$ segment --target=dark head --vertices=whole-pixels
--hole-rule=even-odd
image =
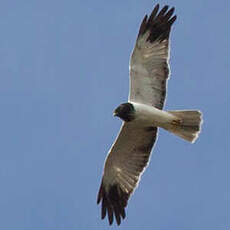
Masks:
[[[128,122],[133,120],[134,119],[135,111],[134,106],[130,103],[124,103],[120,105],[115,109],[115,110],[113,114],[114,116],[118,116],[119,117],[124,121]]]

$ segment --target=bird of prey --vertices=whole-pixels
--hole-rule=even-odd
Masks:
[[[137,186],[141,176],[148,163],[153,146],[157,138],[158,127],[162,128],[192,143],[197,139],[199,133],[202,120],[202,115],[200,111],[194,110],[190,110],[162,111],[164,104],[166,95],[167,81],[169,77],[169,37],[171,28],[177,17],[174,14],[174,7],[170,9],[166,4],[160,11],[158,3],[149,17],[146,14],[141,24],[135,46],[130,59],[130,89],[128,102],[120,105],[114,110],[114,116],[121,118],[123,122],[119,133],[107,156],[104,167],[103,176],[97,199],[98,204],[102,201],[101,218],[104,219],[107,213],[110,226],[115,216],[117,224],[120,225],[122,217],[124,219],[126,215],[125,208],[132,193]]]

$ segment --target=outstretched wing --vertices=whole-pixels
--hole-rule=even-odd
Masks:
[[[137,185],[141,175],[149,160],[151,150],[156,140],[157,134],[157,128],[153,127],[145,128],[137,127],[131,123],[127,122],[122,125],[120,132],[107,157],[104,168],[104,172],[100,190],[99,190],[97,203],[100,203],[102,200],[102,209],[101,216],[103,220],[107,212],[109,223],[112,224],[114,216],[115,216],[118,226],[121,221],[121,216],[124,220],[125,216],[125,208],[127,204],[129,198],[132,193]]]
[[[169,67],[168,63],[169,57],[169,37],[170,31],[172,24],[176,21],[176,16],[173,16],[174,8],[168,10],[168,6],[164,6],[159,13],[159,4],[157,4],[149,17],[146,15],[143,20],[140,28],[135,47],[131,56],[130,65],[130,88],[129,101],[138,102],[144,104],[151,105],[159,109],[162,109],[164,104],[166,93],[167,81],[169,74]]]

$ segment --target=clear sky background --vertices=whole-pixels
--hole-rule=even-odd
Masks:
[[[119,130],[121,121],[112,116],[113,109],[122,102],[127,101],[129,82],[128,71],[129,57],[134,45],[140,23],[145,13],[149,13],[157,2],[146,0],[107,1],[69,0],[64,1],[52,0],[27,0],[16,1],[2,0],[0,10],[0,230],[54,230],[109,229],[107,221],[100,221],[100,207],[96,205],[96,198],[101,179],[102,170],[105,157]],[[149,165],[143,176],[139,187],[131,198],[127,211],[127,219],[121,224],[120,229],[201,230],[230,230],[230,138],[229,134],[230,122],[230,68],[229,54],[230,29],[229,25],[230,1],[197,0],[195,1],[169,0],[159,2],[162,7],[165,3],[176,7],[177,20],[171,32],[171,78],[168,85],[168,97],[165,109],[201,109],[204,115],[203,129],[198,141],[192,145],[162,130],[161,131]],[[117,229],[116,224],[110,229]]]

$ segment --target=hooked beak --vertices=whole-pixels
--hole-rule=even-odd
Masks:
[[[113,116],[117,116],[118,115],[116,111],[114,111],[113,114]]]

